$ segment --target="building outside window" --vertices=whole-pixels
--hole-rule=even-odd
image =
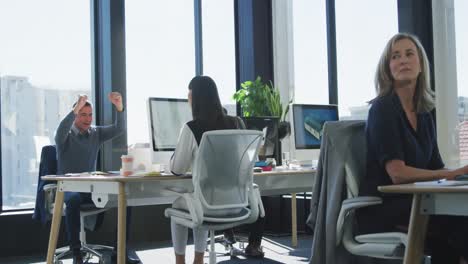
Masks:
[[[2,39],[0,43],[1,134],[1,178],[3,210],[12,210],[33,208],[35,203],[41,148],[46,145],[54,144],[54,133],[59,123],[71,110],[72,105],[77,99],[79,94],[88,94],[92,100],[91,83],[90,1],[67,2],[54,0],[45,0],[41,1],[0,1],[0,24]]]
[[[468,164],[468,47],[468,32],[463,28],[468,24],[468,20],[466,14],[468,11],[468,2],[464,0],[454,0],[455,20],[456,50],[457,77],[458,97],[458,119],[459,123],[458,130],[459,137],[460,161],[462,165]]]

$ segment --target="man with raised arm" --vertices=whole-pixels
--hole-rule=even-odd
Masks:
[[[111,92],[108,96],[110,102],[115,106],[117,119],[114,124],[105,126],[92,126],[93,116],[92,104],[88,100],[87,95],[79,95],[77,102],[73,106],[72,111],[62,120],[57,129],[55,137],[58,161],[57,174],[76,173],[95,171],[98,152],[103,143],[121,134],[125,131],[125,124],[123,112],[124,108],[121,94],[117,92]],[[92,203],[91,193],[65,192],[64,199],[66,206],[66,225],[67,235],[70,247],[73,254],[73,263],[79,264],[83,263],[82,257],[80,252],[81,244],[79,239],[80,225],[80,205],[87,203]],[[128,259],[127,255],[127,263],[138,263],[139,259]],[[129,229],[130,212],[127,215],[127,232]]]

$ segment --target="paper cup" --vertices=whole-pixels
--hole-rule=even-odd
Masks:
[[[129,155],[123,155],[121,156],[122,164],[122,175],[124,176],[128,176],[132,174],[133,174],[133,163],[134,159],[133,156]]]

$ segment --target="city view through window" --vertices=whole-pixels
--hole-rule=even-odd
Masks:
[[[44,0],[40,1],[0,1],[0,21],[2,37],[0,44],[1,161],[3,210],[26,209],[34,207],[41,149],[45,145],[54,144],[54,133],[61,119],[69,112],[78,95],[84,93],[92,98],[90,1],[77,1]],[[187,98],[187,84],[195,74],[194,30],[193,5],[177,1],[164,3],[164,8],[150,8],[126,0],[127,93],[128,139],[129,144],[149,141],[146,116],[146,101],[148,96]],[[375,96],[373,80],[378,59],[388,38],[398,31],[396,1],[384,1],[362,0],[369,7],[365,10],[353,10],[360,5],[350,4],[344,0],[336,0],[336,19],[338,79],[340,119],[365,119],[367,115],[366,102]],[[235,78],[234,41],[232,1],[221,3],[207,0],[203,7],[206,16],[204,22],[205,73],[214,76],[218,83],[223,104],[233,106],[228,109],[232,115],[235,110],[234,103],[230,97],[235,90]],[[295,38],[294,55],[312,58],[325,64],[308,66],[306,58],[294,60],[296,71],[296,102],[326,104],[328,96],[326,58],[316,54],[323,51],[327,39],[316,41],[306,37],[307,27],[302,25],[294,30]],[[454,0],[457,64],[458,114],[459,124],[454,130],[458,137],[460,148],[460,162],[468,165],[468,31],[462,29],[467,24],[468,0]],[[301,0],[294,8],[298,15],[294,17],[294,24],[317,22],[324,25],[324,5],[318,7],[316,20],[308,19],[298,8],[308,8],[309,3]],[[211,5],[221,6],[226,20],[219,24],[231,28],[225,31],[226,37],[216,43],[218,27],[215,23],[218,17]],[[312,84],[309,80],[308,67],[320,69],[320,73]],[[300,42],[318,44],[311,54]],[[166,23],[175,17],[166,10],[177,10],[178,17],[174,23]],[[319,29],[318,36],[326,37],[324,29]],[[147,5],[154,5],[161,2],[147,1]],[[349,21],[349,13],[353,13],[354,20]],[[217,45],[220,50],[210,50]],[[371,32],[380,32],[378,36]],[[145,118],[131,118],[137,116]]]
[[[0,79],[1,101],[1,161],[3,210],[33,208],[35,203],[41,148],[46,145],[54,144],[54,133],[61,119],[71,111],[71,107],[81,92],[91,96],[90,10],[89,1],[79,1],[67,2],[55,0],[46,0],[42,1],[0,1],[0,20],[2,40],[0,44]]]
[[[468,19],[466,15],[468,11],[468,1],[462,0],[454,0],[455,15],[456,52],[457,58],[456,62],[457,64],[457,77],[458,99],[458,115],[459,125],[456,129],[458,132],[458,136],[460,151],[460,165],[464,165],[468,164],[468,73],[468,32],[464,28],[468,23]]]

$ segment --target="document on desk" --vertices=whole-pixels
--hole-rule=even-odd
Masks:
[[[85,172],[81,173],[68,173],[64,174],[64,176],[69,177],[84,177],[97,176],[101,176],[103,175],[96,174],[92,174],[88,172]]]
[[[63,176],[78,177],[82,177],[99,176],[114,176],[119,175],[119,172],[115,173],[117,172],[110,171],[108,172],[98,171],[94,171],[92,172],[74,173],[67,173]]]
[[[143,177],[158,176],[162,176],[163,174],[161,172],[157,171],[147,171],[149,172],[144,171],[142,172],[137,172],[133,174],[129,175],[129,177],[136,176],[134,177],[138,177],[145,176]]]
[[[434,181],[428,181],[416,182],[413,184],[420,186],[457,186],[468,185],[468,181],[464,181],[448,180],[438,180]]]

